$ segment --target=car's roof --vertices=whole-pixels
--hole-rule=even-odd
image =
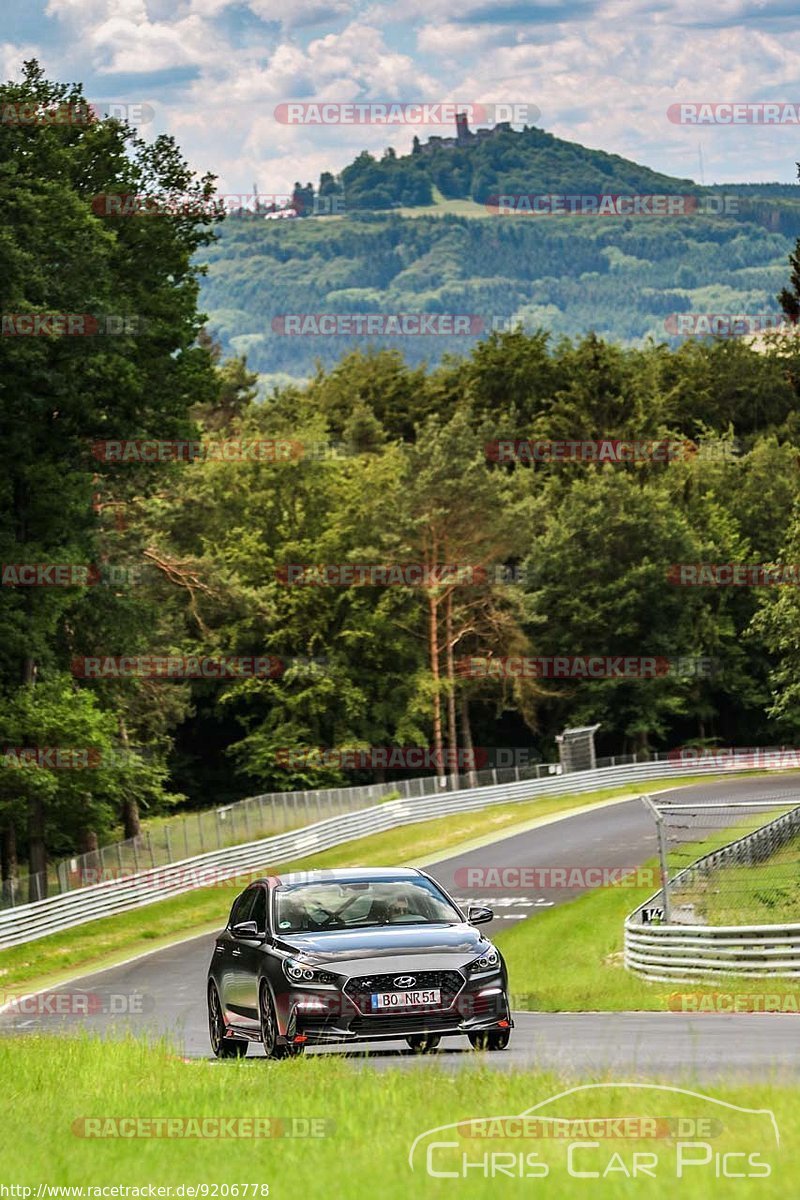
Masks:
[[[395,867],[369,867],[365,868],[354,868],[291,872],[256,881],[257,883],[290,884],[321,882],[365,882],[371,880],[410,880],[417,879],[423,874],[418,869]]]

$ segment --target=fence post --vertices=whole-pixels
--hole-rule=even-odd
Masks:
[[[201,852],[205,851],[202,827],[201,812],[198,812],[198,835]]]
[[[150,829],[148,827],[147,834],[148,844],[148,848],[150,853],[151,863],[151,867],[154,868],[156,867],[154,852],[152,842],[152,838]]]
[[[173,863],[169,825],[168,823],[164,825],[167,860],[169,864]]]
[[[653,815],[655,820],[662,881],[662,892],[664,899],[664,924],[671,924],[671,898],[669,892],[669,879],[666,840],[662,815],[654,803],[646,796],[640,797]]]

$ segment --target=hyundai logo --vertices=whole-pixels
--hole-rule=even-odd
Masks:
[[[414,976],[403,975],[396,977],[393,981],[394,985],[399,988],[410,988],[416,983],[416,979]]]

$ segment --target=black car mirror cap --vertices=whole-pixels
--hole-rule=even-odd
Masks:
[[[470,906],[468,910],[468,922],[473,925],[484,924],[494,919],[494,913],[491,908],[483,906]]]
[[[254,939],[263,936],[258,929],[257,923],[253,921],[243,921],[232,926],[231,932],[234,937]]]

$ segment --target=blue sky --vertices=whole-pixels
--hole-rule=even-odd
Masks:
[[[22,59],[36,55],[52,78],[83,81],[88,99],[151,105],[155,115],[142,133],[173,133],[196,171],[213,170],[223,192],[285,193],[296,179],[317,181],[321,170],[339,170],[364,148],[379,154],[388,143],[405,153],[415,130],[409,127],[299,126],[276,122],[275,107],[286,100],[534,103],[542,114],[536,123],[558,136],[632,158],[666,173],[699,179],[702,159],[705,183],[768,180],[795,182],[800,149],[800,128],[791,125],[688,128],[668,121],[667,107],[678,102],[780,101],[800,105],[800,21],[795,0],[577,0],[572,2],[500,0],[242,0],[4,0],[0,24],[0,65],[5,79],[17,77]],[[416,130],[422,138],[450,131],[430,127]]]

